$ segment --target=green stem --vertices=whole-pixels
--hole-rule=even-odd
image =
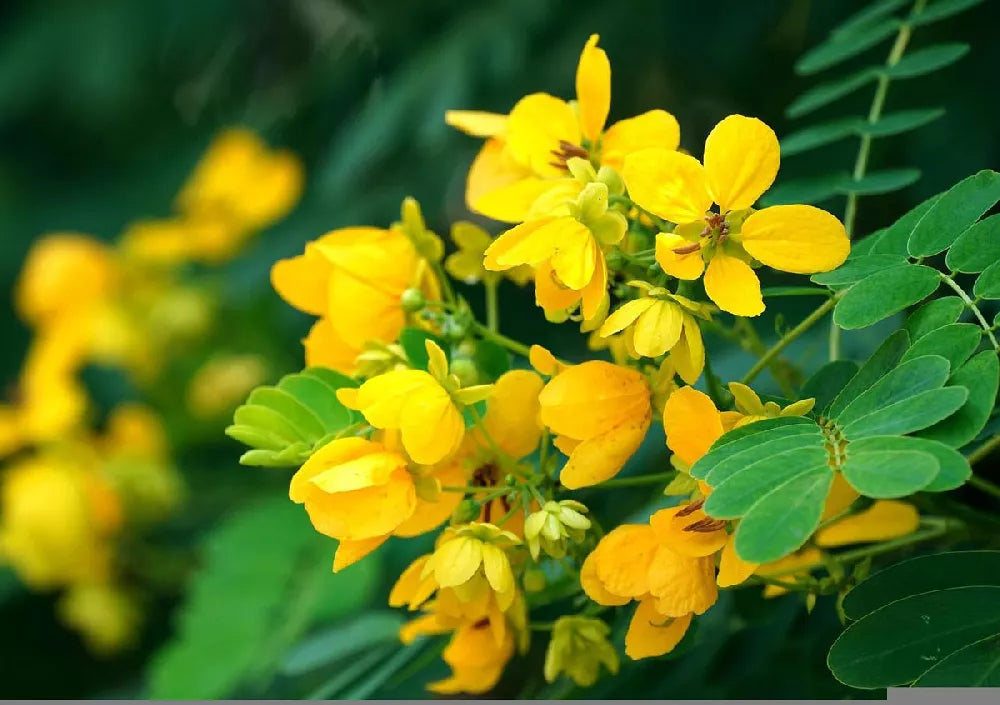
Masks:
[[[973,474],[968,480],[968,484],[1000,500],[1000,487],[992,482]]]
[[[770,363],[779,354],[791,343],[826,315],[836,304],[837,298],[835,295],[823,303],[793,329],[787,333],[762,355],[740,381],[744,384],[750,384]]]
[[[530,353],[530,348],[526,345],[492,330],[475,321],[472,325],[478,334],[485,339],[489,339],[514,353],[527,358]]]
[[[1000,434],[996,434],[974,450],[969,454],[968,458],[970,465],[974,465],[988,456],[1000,446]]]
[[[494,277],[484,279],[486,311],[486,326],[491,332],[495,333],[499,332],[498,279]]]
[[[591,489],[603,489],[621,487],[640,486],[644,485],[664,483],[668,482],[676,476],[677,471],[672,470],[667,472],[645,475],[612,479],[593,486]]]
[[[1000,351],[1000,347],[991,327],[987,322],[984,316],[974,301],[951,276],[938,271],[938,273],[943,282],[953,290],[958,295],[965,305],[973,314],[989,339],[994,349]]]
[[[443,485],[440,490],[447,492],[475,493],[492,492],[503,493],[511,490],[511,487],[501,486],[479,486]]]

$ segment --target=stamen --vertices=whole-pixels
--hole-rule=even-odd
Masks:
[[[680,510],[676,515],[678,517],[683,517],[688,516],[701,508],[704,504],[704,498],[687,505]]]
[[[724,520],[717,520],[706,517],[706,518],[692,524],[684,528],[684,531],[702,533],[711,533],[719,530],[725,527],[726,523]]]
[[[676,248],[672,250],[675,254],[682,255],[690,254],[698,251],[702,248],[700,243],[692,243],[692,244]]]

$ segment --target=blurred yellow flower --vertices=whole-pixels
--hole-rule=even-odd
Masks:
[[[202,419],[211,418],[230,413],[244,400],[252,389],[265,381],[268,370],[265,360],[258,354],[221,354],[212,357],[199,367],[188,383],[186,398],[187,407],[194,416]]]
[[[141,622],[141,614],[135,599],[120,588],[105,582],[86,582],[74,586],[59,599],[58,610],[60,618],[67,624],[81,633],[92,652],[102,656],[115,654],[134,642]]]
[[[588,687],[596,683],[602,664],[611,674],[617,674],[619,667],[618,654],[608,638],[611,630],[609,625],[597,618],[575,615],[561,617],[555,622],[546,655],[544,670],[546,681],[553,683],[561,672],[565,672],[578,686]]]
[[[751,266],[753,259],[780,271],[808,274],[834,269],[844,261],[851,247],[844,228],[837,218],[819,208],[803,205],[772,206],[755,212],[751,207],[771,185],[779,169],[779,143],[772,129],[759,120],[734,114],[719,122],[706,140],[703,165],[695,158],[672,149],[652,148],[634,152],[626,156],[622,172],[631,199],[644,209],[678,225],[674,231],[657,235],[656,260],[667,274],[685,280],[697,279],[703,273],[707,295],[723,310],[739,316],[757,316],[764,310],[759,281]],[[719,213],[709,211],[714,203],[719,205]]]
[[[473,284],[498,276],[486,270],[483,263],[485,253],[493,241],[489,233],[474,223],[462,221],[453,224],[450,236],[459,249],[447,257],[444,264],[446,271],[454,278],[467,284]],[[519,286],[523,286],[533,278],[533,272],[529,266],[519,266],[505,271],[504,275]]]
[[[488,623],[476,622],[464,624],[457,629],[442,653],[442,657],[452,670],[451,677],[427,685],[428,690],[443,695],[463,693],[480,694],[492,689],[499,680],[506,665],[513,656],[515,648],[514,635],[508,631],[500,645],[492,638]]]
[[[570,458],[560,473],[560,482],[570,490],[600,483],[616,475],[641,444],[651,421],[650,389],[643,376],[638,371],[596,359],[563,369],[549,381],[539,396],[541,420],[556,436],[555,445]]]

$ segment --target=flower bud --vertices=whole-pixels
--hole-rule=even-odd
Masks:
[[[464,358],[453,359],[451,366],[451,371],[458,379],[462,387],[470,387],[479,384],[479,377],[477,367],[472,359]]]
[[[587,530],[592,524],[584,515],[589,510],[581,503],[571,500],[564,500],[559,502],[547,501],[541,510],[529,514],[524,525],[524,535],[533,559],[537,561],[542,550],[551,557],[560,558],[566,555],[569,543],[578,543],[582,541]]]
[[[593,685],[598,678],[602,664],[612,674],[617,673],[619,666],[619,657],[609,640],[610,627],[599,619],[582,616],[563,616],[555,622],[545,658],[544,673],[546,680],[553,683],[560,673],[566,673],[577,685],[585,687]]]
[[[461,501],[454,510],[451,517],[451,524],[458,525],[468,523],[478,518],[481,511],[481,504],[476,500],[468,498]]]
[[[426,302],[425,298],[422,292],[418,289],[412,287],[407,289],[402,293],[400,301],[402,308],[408,312],[415,312],[419,311],[425,306]]]

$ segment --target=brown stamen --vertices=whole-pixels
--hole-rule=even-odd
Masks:
[[[704,499],[701,499],[687,505],[682,508],[676,515],[678,517],[683,517],[688,516],[701,508],[704,504]]]
[[[676,248],[672,250],[675,254],[682,255],[690,254],[698,251],[702,248],[700,243],[694,243],[692,244]]]
[[[560,140],[559,145],[559,149],[550,150],[550,153],[555,157],[554,161],[548,162],[552,166],[562,169],[566,169],[566,162],[570,159],[575,157],[586,159],[589,157],[588,151],[583,147],[564,140]]]
[[[717,520],[705,517],[706,518],[692,524],[684,528],[684,531],[690,532],[707,533],[711,533],[719,530],[725,527],[726,523],[724,520]]]

